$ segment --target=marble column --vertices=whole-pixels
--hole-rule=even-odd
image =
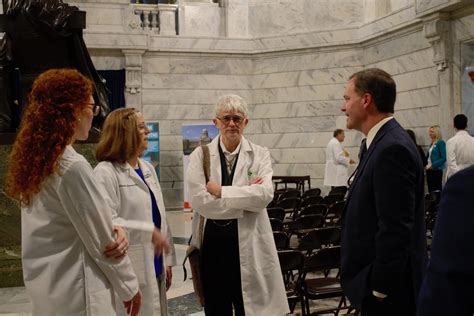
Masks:
[[[437,68],[438,72],[438,83],[440,100],[439,101],[439,120],[441,128],[443,132],[443,138],[448,139],[453,135],[452,120],[454,113],[453,75],[453,64],[452,53],[453,47],[451,33],[451,22],[449,19],[449,14],[441,13],[435,13],[423,19],[424,23],[424,34],[431,45],[433,49],[433,61]]]
[[[141,94],[142,86],[142,56],[146,50],[121,50],[125,57],[126,80],[125,87],[125,99],[127,107],[134,107],[141,111],[142,111],[142,92]]]

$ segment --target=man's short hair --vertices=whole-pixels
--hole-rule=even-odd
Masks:
[[[333,133],[333,137],[336,137],[345,131],[341,129],[336,129]]]
[[[378,111],[382,113],[394,113],[394,106],[396,99],[396,85],[392,77],[386,72],[377,68],[372,68],[360,71],[350,76],[349,80],[354,79],[355,88],[356,92],[360,95],[367,93],[371,95]]]
[[[463,114],[459,114],[455,116],[453,120],[454,122],[454,127],[458,130],[464,130],[467,128],[468,118]]]

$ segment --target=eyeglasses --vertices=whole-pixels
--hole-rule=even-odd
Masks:
[[[101,110],[100,105],[98,104],[92,103],[87,104],[92,106],[93,117],[94,116],[100,115],[99,114]]]
[[[222,117],[216,116],[217,120],[218,119],[222,122],[227,125],[232,121],[236,124],[238,125],[242,123],[243,122],[245,118],[241,116],[237,115],[227,115]]]

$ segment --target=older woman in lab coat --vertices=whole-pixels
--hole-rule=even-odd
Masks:
[[[203,154],[202,149],[198,148],[191,154],[187,177],[191,204],[197,213],[193,220],[193,244],[198,245],[198,240],[202,240],[202,275],[205,300],[205,315],[231,316],[234,309],[235,315],[260,316],[286,315],[289,310],[279,262],[266,207],[273,197],[272,172],[270,156],[268,150],[249,141],[242,134],[248,122],[246,102],[240,97],[235,95],[226,95],[218,101],[213,122],[221,133],[208,145],[210,153],[210,181],[206,183],[202,164]],[[199,214],[205,218],[203,236],[199,236],[198,225]]]
[[[71,145],[74,141],[87,139],[93,116],[98,114],[100,109],[92,97],[93,86],[91,81],[74,69],[52,69],[40,75],[34,82],[26,111],[11,154],[6,179],[6,193],[22,202],[22,260],[24,281],[33,306],[33,315],[115,315],[113,290],[119,294],[120,301],[126,301],[125,305],[132,310],[132,315],[138,315],[141,297],[137,280],[126,252],[128,242],[123,236],[114,241],[112,214],[99,186],[95,181],[92,168],[82,155],[78,154]],[[115,233],[122,235],[122,230],[118,229]],[[119,258],[107,259],[106,255]]]
[[[144,121],[143,114],[132,108],[116,109],[108,115],[104,123],[102,134],[96,149],[96,156],[99,163],[94,170],[98,181],[102,184],[110,199],[114,204],[114,223],[127,228],[130,238],[130,244],[128,253],[139,281],[141,291],[143,295],[141,314],[145,315],[161,315],[155,311],[161,310],[162,315],[167,315],[166,291],[171,284],[172,272],[171,266],[176,265],[175,253],[171,233],[166,221],[166,214],[160,185],[154,167],[148,162],[139,158],[148,146],[147,137],[150,132]],[[127,315],[125,310],[119,303],[117,309],[120,315]],[[160,254],[163,244],[168,245],[164,256]]]

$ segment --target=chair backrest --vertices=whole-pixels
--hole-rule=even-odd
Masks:
[[[329,270],[334,269],[339,269],[340,265],[340,252],[341,246],[334,246],[332,247],[323,248],[315,252],[308,257],[305,262],[305,273],[310,272],[317,272]]]
[[[267,211],[269,218],[275,218],[280,220],[283,221],[285,217],[285,211],[283,208],[279,207],[270,207],[266,209],[268,210]]]
[[[288,197],[290,198],[285,198],[277,201],[274,206],[275,207],[280,207],[284,209],[286,213],[287,212],[293,212],[298,210],[300,205],[300,199],[295,197]]]
[[[319,215],[326,216],[327,211],[328,209],[326,205],[324,204],[310,204],[302,209],[298,215],[300,216],[305,215]]]
[[[304,251],[308,251],[308,255],[314,250],[320,249],[324,247],[336,246],[340,244],[341,235],[341,231],[339,227],[323,227],[321,228],[316,228],[302,235],[301,236],[298,243],[297,249]]]
[[[308,205],[317,204],[321,204],[323,200],[323,197],[319,196],[309,196],[302,200],[301,205],[302,208],[308,206]]]
[[[301,193],[300,192],[299,190],[293,189],[288,189],[285,191],[280,193],[278,197],[278,200],[283,200],[281,199],[293,197],[300,198]]]
[[[302,198],[304,199],[310,196],[320,196],[321,194],[321,189],[317,188],[313,188],[308,190],[303,193]]]
[[[289,230],[292,232],[298,233],[298,231],[322,227],[324,225],[325,219],[324,221],[324,216],[320,215],[302,215],[304,216],[300,216],[293,221],[289,226]]]
[[[288,248],[289,244],[289,238],[287,234],[281,231],[274,231],[273,234],[274,239],[277,250],[283,250]]]
[[[348,188],[344,186],[342,187],[336,187],[330,190],[329,194],[328,195],[338,194],[342,194],[345,195],[348,189]]]
[[[274,218],[270,218],[270,222],[272,229],[272,231],[282,231],[283,229],[283,222],[281,220]]]
[[[331,221],[334,222],[338,222],[342,215],[345,205],[345,201],[338,201],[329,206],[328,211],[326,215],[326,219]]]
[[[323,203],[329,206],[330,206],[336,202],[341,201],[343,201],[345,196],[344,194],[332,194],[330,195],[326,195],[328,196],[324,197]]]

